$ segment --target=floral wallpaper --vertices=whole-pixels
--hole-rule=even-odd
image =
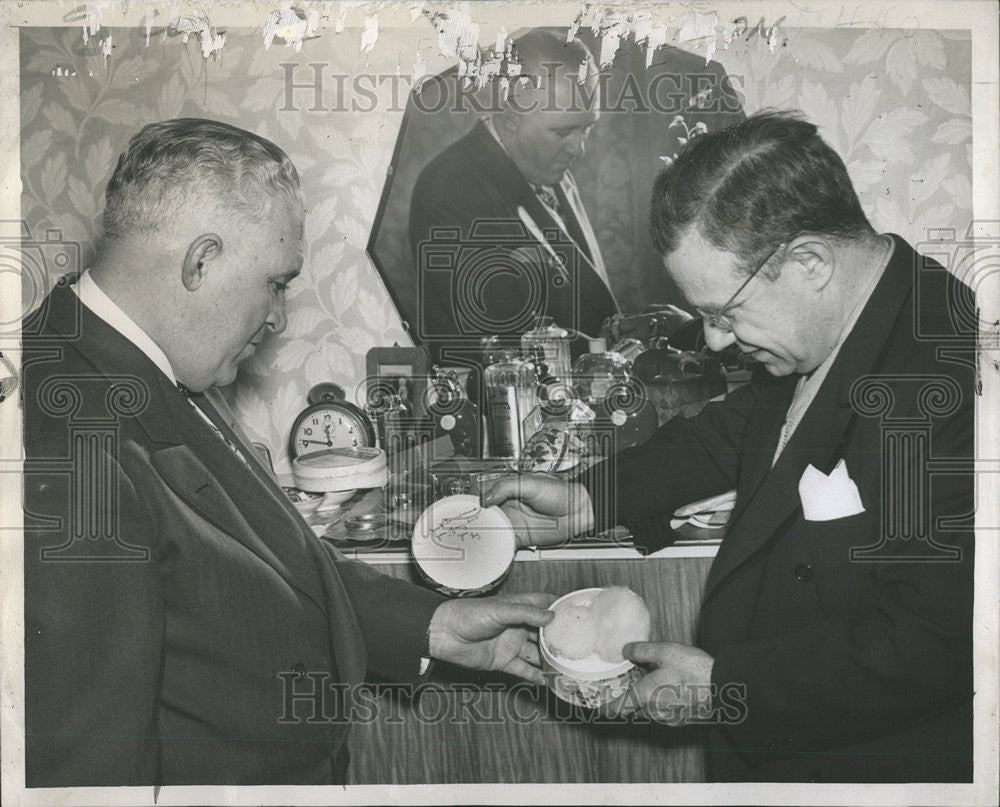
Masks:
[[[801,109],[844,160],[870,220],[879,230],[898,233],[917,245],[927,239],[928,230],[953,227],[963,234],[972,218],[972,145],[970,37],[968,31],[802,29],[781,32],[787,42],[772,53],[756,39],[740,40],[715,54],[741,87],[747,113],[765,107]]]
[[[288,289],[288,330],[266,343],[227,392],[247,431],[270,447],[278,472],[288,472],[286,445],[292,419],[306,404],[306,391],[319,381],[335,381],[360,401],[366,351],[374,346],[408,343],[391,302],[365,252],[402,117],[409,82],[390,79],[411,74],[416,48],[432,73],[450,66],[437,50],[435,34],[422,19],[409,28],[379,30],[378,47],[362,49],[363,31],[355,28],[305,41],[299,51],[275,43],[265,50],[260,31],[227,30],[224,46],[205,58],[198,40],[165,32],[148,38],[145,29],[105,29],[85,43],[79,27],[20,29],[22,213],[34,236],[53,228],[80,244],[85,267],[99,235],[103,188],[127,139],[145,122],[181,116],[205,116],[236,124],[273,140],[289,154],[301,172],[307,203],[307,254],[302,276]],[[873,223],[919,244],[928,228],[953,227],[963,231],[971,218],[970,43],[968,33],[943,31],[783,29],[773,52],[763,38],[741,36],[716,52],[748,114],[761,107],[800,107],[845,159]],[[612,281],[625,307],[636,311],[657,294],[669,295],[648,244],[642,210],[652,177],[648,166],[602,158],[600,123],[577,176],[599,239],[619,274]],[[321,100],[307,86],[316,63],[325,76]],[[362,74],[384,79],[357,82]]]

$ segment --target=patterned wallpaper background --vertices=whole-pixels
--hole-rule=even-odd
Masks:
[[[99,236],[103,188],[127,139],[145,122],[181,116],[205,116],[233,123],[272,139],[291,156],[302,176],[308,207],[306,223],[307,253],[302,275],[288,290],[288,330],[271,340],[247,363],[227,393],[248,432],[270,446],[278,472],[288,472],[286,443],[292,419],[306,404],[306,391],[317,382],[331,380],[347,388],[349,397],[359,401],[367,349],[407,341],[391,302],[364,251],[401,121],[415,52],[419,48],[431,74],[449,66],[437,51],[435,33],[422,19],[407,29],[381,29],[376,48],[361,52],[361,32],[355,29],[305,42],[300,52],[276,43],[265,50],[260,32],[229,30],[220,58],[205,59],[195,38],[153,36],[148,44],[143,29],[101,29],[114,42],[107,57],[94,37],[85,45],[80,28],[26,28],[20,33],[23,215],[35,237],[51,228],[80,243],[85,267]],[[739,38],[714,56],[728,72],[748,114],[761,107],[802,108],[844,158],[876,228],[896,232],[919,244],[928,228],[954,227],[963,232],[971,217],[970,41],[967,33],[940,31],[789,29],[773,53],[759,36]],[[640,310],[650,298],[642,290],[655,284],[643,222],[636,219],[653,177],[613,158],[627,144],[603,142],[599,123],[577,177],[609,265],[618,267],[613,283],[626,309]],[[295,89],[288,109],[285,64],[296,64],[294,82],[303,82],[318,63],[326,76],[320,110],[316,109],[313,89]],[[384,80],[336,83],[334,76],[385,75]]]

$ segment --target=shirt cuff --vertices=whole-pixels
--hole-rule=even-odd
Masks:
[[[430,625],[429,622],[425,634],[423,648],[423,652],[420,658],[419,671],[418,673],[420,677],[425,677],[431,670],[433,662],[430,652]]]

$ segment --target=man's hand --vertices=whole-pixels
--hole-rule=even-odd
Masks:
[[[551,546],[567,542],[570,538],[593,529],[595,517],[589,493],[583,485],[543,474],[524,474],[498,479],[490,483],[479,492],[484,506],[500,505],[512,523],[520,546]]]
[[[526,593],[505,595],[482,599],[457,599],[444,602],[434,611],[429,628],[431,657],[473,669],[496,670],[518,676],[533,683],[545,684],[541,671],[536,629],[548,624],[554,616],[554,612],[546,610],[557,597],[549,594]]]
[[[674,726],[682,726],[690,722],[707,719],[712,708],[711,689],[711,677],[714,659],[701,649],[673,642],[636,642],[625,645],[622,655],[639,665],[651,665],[655,668],[639,679],[628,693],[608,708],[614,711],[616,705],[618,714],[626,714],[638,711],[655,721]]]

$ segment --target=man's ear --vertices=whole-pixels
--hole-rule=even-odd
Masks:
[[[506,98],[501,101],[502,110],[499,115],[494,116],[494,124],[497,125],[498,121],[505,127],[516,127],[516,120],[521,115],[535,113],[542,107],[546,98],[543,90],[538,89],[535,78],[525,75],[510,81]]]
[[[834,264],[834,251],[830,242],[821,236],[803,235],[797,237],[790,242],[786,251],[787,259],[797,264],[805,281],[818,290],[823,289],[829,282],[833,274]]]
[[[197,237],[188,248],[182,268],[182,281],[187,291],[194,291],[198,289],[206,276],[208,268],[206,264],[222,252],[223,245],[222,238],[214,233],[207,233]]]

